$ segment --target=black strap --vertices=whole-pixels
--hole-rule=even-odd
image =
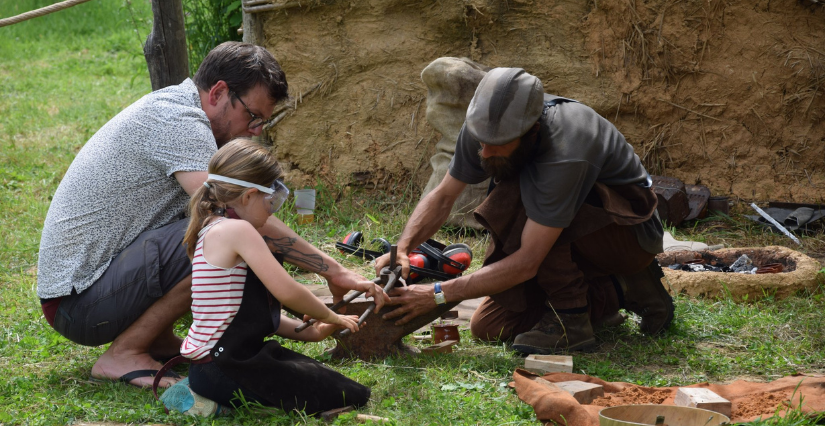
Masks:
[[[428,256],[435,259],[441,263],[446,264],[459,270],[460,271],[464,271],[467,267],[467,266],[444,255],[442,251],[437,249],[433,247],[427,243],[423,243],[416,249]]]
[[[416,266],[410,265],[410,272],[415,273],[422,277],[438,279],[444,281],[453,279],[457,277],[457,275],[449,274],[448,273],[431,269],[418,267]]]
[[[340,242],[335,243],[336,248],[340,250],[354,255],[358,257],[366,258],[371,260],[381,256],[385,253],[381,252],[375,251],[354,246]]]

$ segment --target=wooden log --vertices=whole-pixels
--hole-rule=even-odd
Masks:
[[[179,84],[189,77],[189,67],[184,24],[184,17],[182,5],[182,0],[152,0],[152,7],[154,19],[153,28],[144,46],[144,55],[146,59],[153,91],[172,85]]]
[[[243,9],[242,17],[243,41],[251,44],[263,46],[264,42],[264,34],[261,15],[247,12]]]
[[[590,404],[595,398],[604,396],[604,389],[602,385],[595,384],[581,381],[567,381],[563,382],[557,382],[555,385],[570,394],[581,404]]]
[[[572,373],[573,365],[573,360],[572,356],[558,355],[537,355],[533,354],[528,356],[525,360],[524,368],[539,373],[562,372]]]
[[[674,405],[705,409],[719,413],[729,417],[731,416],[732,406],[731,402],[708,389],[704,388],[679,388],[674,400]]]
[[[368,421],[381,424],[383,423],[387,423],[391,422],[391,419],[378,416],[363,414],[357,414],[355,419],[361,423],[365,423]]]

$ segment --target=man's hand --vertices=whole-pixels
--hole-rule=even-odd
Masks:
[[[383,290],[381,286],[352,271],[346,270],[345,273],[335,275],[332,279],[328,280],[329,289],[333,296],[333,303],[337,303],[351,290],[360,291],[373,298],[376,305],[375,312],[377,313],[386,303],[390,303],[390,298]],[[345,313],[346,305],[339,310]]]
[[[409,259],[408,255],[400,250],[397,251],[396,260],[397,264],[402,266],[401,277],[405,279],[409,277],[410,268],[409,263]],[[385,267],[389,267],[390,255],[391,254],[387,253],[375,259],[375,267],[376,275],[380,275],[381,270]]]
[[[399,287],[390,292],[391,297],[390,302],[391,305],[401,305],[400,307],[386,314],[382,318],[387,321],[404,315],[401,319],[395,322],[395,325],[403,325],[420,315],[430,311],[437,307],[434,297],[434,288],[430,285],[422,285],[421,284],[403,287]]]

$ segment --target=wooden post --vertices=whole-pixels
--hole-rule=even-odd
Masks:
[[[261,13],[248,13],[243,10],[242,15],[243,42],[264,47],[264,34]],[[273,143],[270,135],[270,131],[265,130],[259,135],[252,138],[261,143],[269,145]]]
[[[248,13],[244,11],[242,15],[243,23],[243,42],[262,46],[264,42],[263,26],[261,24],[261,13]]]
[[[150,33],[144,46],[144,52],[150,75],[152,90],[157,90],[172,85],[179,84],[189,76],[189,69],[182,0],[152,0],[152,6],[154,21],[152,32]]]

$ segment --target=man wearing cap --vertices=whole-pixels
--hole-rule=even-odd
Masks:
[[[560,351],[591,349],[596,343],[593,327],[619,325],[626,319],[619,311],[623,307],[641,316],[641,330],[651,335],[666,330],[673,318],[673,302],[659,280],[663,275],[654,255],[662,251],[662,226],[655,212],[656,198],[650,187],[650,178],[632,147],[614,126],[590,108],[573,100],[545,94],[540,80],[519,68],[494,68],[481,81],[470,104],[448,172],[438,187],[421,200],[410,218],[398,242],[398,259],[407,274],[409,252],[437,232],[449,215],[453,204],[466,185],[479,183],[491,176],[491,189],[485,201],[474,211],[477,220],[490,232],[491,242],[482,268],[474,273],[433,285],[418,285],[397,289],[391,302],[399,307],[383,316],[402,324],[440,304],[487,296],[471,319],[471,330],[476,337],[492,341],[513,341],[513,348],[524,353],[548,354]],[[388,262],[386,255],[375,262],[378,270]]]

